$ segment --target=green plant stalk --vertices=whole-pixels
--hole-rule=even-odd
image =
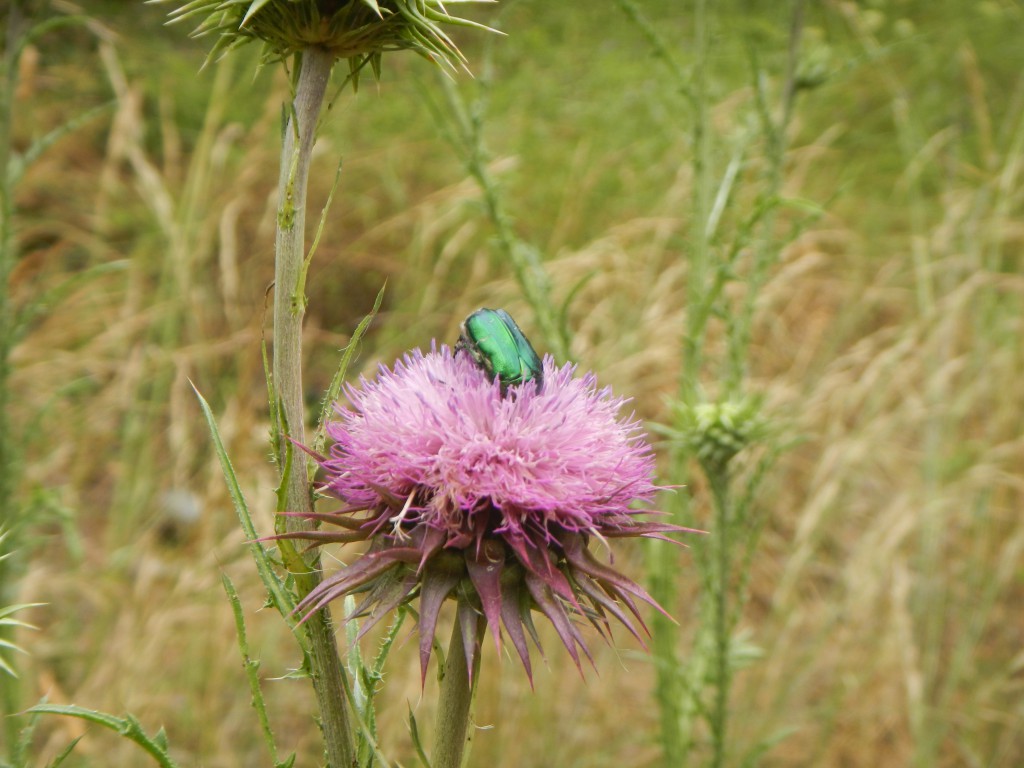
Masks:
[[[687,317],[682,341],[683,362],[678,395],[680,402],[692,404],[698,400],[706,312],[702,311],[708,298],[705,293],[709,256],[708,229],[706,225],[711,211],[710,139],[707,127],[707,61],[709,41],[706,0],[697,0],[694,6],[694,33],[692,45],[695,64],[686,89],[693,112],[693,169],[694,187],[687,290]],[[677,768],[685,764],[692,744],[692,726],[698,707],[699,681],[690,681],[678,657],[680,630],[677,625],[660,614],[655,614],[652,628],[654,637],[653,650],[657,663],[656,696],[659,705],[662,764],[667,768]],[[652,597],[671,611],[678,601],[677,555],[672,546],[662,542],[652,542],[650,580]],[[670,474],[676,484],[686,484],[688,475],[688,452],[680,445],[673,445],[668,462]],[[680,496],[670,502],[673,519],[688,518],[688,501]],[[671,65],[668,45],[659,45]],[[672,72],[678,74],[679,68],[673,67]],[[652,26],[649,34],[657,35]]]
[[[695,722],[699,718],[708,723],[712,766],[725,765],[728,742],[728,706],[733,674],[730,657],[731,636],[744,600],[744,589],[735,585],[744,583],[758,529],[740,530],[736,511],[730,500],[731,475],[728,463],[702,466],[713,495],[713,527],[706,549],[698,552],[703,585],[701,608],[702,622],[694,656],[684,666],[677,661],[678,630],[664,621],[656,625],[655,653],[659,662],[658,699],[662,714],[662,742],[665,766],[683,765],[692,749]],[[740,249],[738,245],[719,257],[711,251],[715,226],[742,159],[742,150],[735,155],[715,198],[711,167],[712,136],[709,131],[708,96],[709,9],[706,0],[700,0],[694,5],[694,67],[688,93],[693,111],[693,172],[692,217],[687,284],[687,311],[683,342],[683,365],[678,394],[679,402],[692,406],[701,400],[700,380],[707,337],[707,324],[717,306]],[[756,298],[778,256],[774,237],[776,201],[782,184],[787,132],[796,99],[796,69],[802,32],[805,0],[792,0],[788,64],[778,118],[771,115],[757,75],[756,51],[752,48],[757,104],[768,146],[769,166],[766,190],[761,196],[760,212],[754,211],[747,226],[760,232],[754,247],[754,261],[744,302],[728,319],[728,351],[721,379],[726,397],[738,397],[743,391]],[[653,552],[652,594],[666,605],[675,599],[674,568],[663,546]],[[688,473],[689,452],[680,444],[670,452],[669,463],[674,481],[685,484]],[[688,523],[684,499],[678,499],[672,509]],[[735,547],[748,554],[737,562]]]
[[[715,528],[711,541],[713,549],[711,566],[713,570],[712,583],[713,636],[712,651],[713,655],[712,674],[714,697],[709,715],[712,749],[712,767],[719,768],[726,763],[729,694],[731,685],[730,644],[734,620],[730,610],[730,590],[732,563],[732,545],[731,528],[733,521],[730,506],[730,475],[727,463],[721,466],[705,468],[713,496]]]
[[[26,710],[27,713],[39,713],[63,715],[77,718],[100,725],[137,744],[162,768],[177,768],[177,763],[170,757],[163,728],[154,737],[146,734],[138,720],[130,714],[122,718],[101,711],[91,710],[75,705],[53,705],[42,703]]]
[[[706,0],[697,0],[694,6],[694,39],[693,44],[695,63],[692,74],[693,110],[693,176],[694,182],[689,268],[687,276],[687,306],[694,309],[703,305],[710,255],[707,224],[710,214],[712,199],[711,160],[711,144],[709,131],[707,65],[709,42]],[[683,372],[679,382],[679,398],[682,403],[692,406],[697,398],[705,337],[703,323],[698,324],[688,312],[683,340]]]
[[[8,13],[3,55],[3,79],[0,83],[0,503],[3,507],[0,517],[0,525],[12,531],[13,549],[17,548],[15,525],[19,516],[14,495],[15,456],[16,446],[9,424],[9,402],[10,356],[14,333],[14,314],[9,293],[9,281],[16,257],[13,230],[13,192],[11,174],[11,133],[13,117],[13,101],[17,75],[17,59],[22,25],[19,0],[15,0]],[[0,672],[0,705],[7,714],[20,711],[18,679]],[[12,590],[15,580],[9,575],[13,568],[12,557],[0,560],[0,606],[13,602]],[[19,718],[4,716],[4,742],[9,755],[18,741]],[[0,627],[0,640],[9,641],[10,627]]]
[[[456,621],[453,627],[441,682],[434,747],[430,768],[461,768],[469,736],[470,715],[473,692],[465,656],[465,649],[460,624]],[[479,665],[477,660],[474,672],[478,671]],[[478,674],[473,674],[474,683],[478,678]],[[475,659],[479,660],[480,654],[476,653]]]
[[[273,383],[277,399],[275,441],[282,482],[279,499],[288,512],[312,512],[312,491],[304,453],[294,451],[291,441],[305,443],[301,339],[305,300],[300,285],[305,255],[305,220],[308,173],[317,124],[335,57],[324,49],[308,48],[302,54],[292,109],[284,131],[279,184],[279,201],[275,256]],[[308,635],[310,672],[319,707],[328,763],[331,768],[347,768],[353,764],[355,752],[342,668],[329,611],[325,608],[311,616],[303,626]],[[281,547],[285,562],[295,581],[301,600],[319,583],[319,558],[315,554],[307,561],[290,547]],[[295,531],[307,524],[300,518],[287,518],[286,529]]]
[[[679,766],[683,764],[685,749],[680,723],[683,713],[684,690],[682,672],[677,654],[679,630],[673,623],[659,613],[655,615],[652,624],[652,653],[656,661],[655,697],[658,704],[663,766]],[[674,582],[673,565],[677,556],[672,545],[661,541],[653,541],[647,546],[651,565],[648,577],[651,595],[663,605],[671,605],[678,591]]]
[[[752,76],[758,110],[761,116],[761,129],[767,141],[768,172],[767,189],[760,197],[767,209],[759,221],[760,235],[753,240],[754,253],[753,266],[747,282],[748,288],[729,338],[729,363],[725,372],[726,389],[731,396],[739,396],[746,373],[757,299],[768,278],[770,269],[779,260],[779,250],[775,234],[777,219],[777,206],[774,202],[781,195],[784,178],[784,167],[788,146],[787,135],[793,116],[797,94],[797,72],[804,28],[805,8],[806,0],[792,0],[791,7],[786,70],[778,118],[773,118],[761,86],[756,59],[752,53],[754,64]]]
[[[226,574],[222,574],[222,584],[230,603],[235,623],[238,645],[251,695],[251,703],[256,712],[264,740],[271,754],[272,762],[276,766],[281,764],[278,758],[276,743],[270,724],[260,684],[259,671],[260,663],[258,659],[253,659],[250,654],[244,616],[239,596],[231,580]]]

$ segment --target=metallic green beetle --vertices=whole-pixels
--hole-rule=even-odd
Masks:
[[[503,393],[508,386],[533,380],[539,389],[543,382],[543,367],[541,359],[512,317],[502,309],[481,308],[472,313],[464,320],[456,351],[464,350],[470,354],[476,364],[484,370],[492,380],[496,377],[500,379]]]

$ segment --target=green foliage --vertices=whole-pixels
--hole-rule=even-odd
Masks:
[[[222,441],[213,415],[209,405],[196,389],[195,394],[198,399],[213,441],[214,451],[220,463],[242,530],[246,537],[258,573],[267,591],[271,603],[291,626],[297,621],[294,613],[296,602],[294,596],[276,571],[269,554],[261,541],[229,457]],[[301,632],[296,635],[301,638]]]
[[[196,394],[211,435],[215,453],[219,460],[241,527],[249,542],[250,551],[271,603],[293,629],[304,654],[303,670],[309,670],[311,649],[307,633],[298,630],[295,608],[297,603],[293,578],[282,579],[277,573],[273,559],[261,541],[209,404],[196,389]],[[356,715],[360,741],[357,747],[360,766],[372,766],[376,759],[387,765],[376,744],[376,724],[372,699],[383,676],[383,665],[405,614],[399,614],[371,668],[365,666],[355,641],[358,625],[354,620],[347,623],[350,642],[349,672],[355,682],[355,689],[347,678],[342,680],[344,688]],[[271,727],[258,676],[259,662],[251,657],[241,604],[236,590],[230,579],[224,574],[222,582],[232,607],[240,651],[262,734],[277,768],[287,768],[295,762],[294,753],[281,762],[278,757],[276,742]],[[323,442],[325,425],[330,406],[336,397],[358,346],[379,308],[384,294],[384,288],[378,293],[373,309],[356,328],[342,356],[338,369],[325,397],[320,428],[313,445]],[[282,547],[292,547],[291,541],[280,541]]]
[[[358,763],[361,768],[386,768],[390,764],[378,745],[378,725],[375,698],[383,690],[384,668],[408,612],[407,607],[398,607],[395,616],[380,641],[378,649],[370,663],[365,659],[359,644],[360,634],[359,622],[353,618],[345,622],[348,652],[348,670],[352,684],[345,689],[357,723],[358,739],[356,747]],[[348,595],[344,601],[345,615],[351,615],[357,607],[354,595]]]
[[[271,727],[258,673],[260,666],[259,660],[252,658],[250,654],[244,615],[240,600],[233,583],[227,575],[222,575],[222,583],[229,600],[234,618],[239,649],[252,697],[252,704],[260,724],[261,731],[272,757],[274,768],[291,768],[295,760],[295,753],[290,754],[284,761],[279,760],[276,742]]]
[[[169,755],[166,735],[162,727],[153,737],[146,734],[138,720],[130,714],[124,717],[120,717],[74,705],[52,705],[44,702],[27,709],[28,714],[57,714],[76,718],[100,725],[135,743],[151,756],[156,763],[163,768],[176,768],[177,764]],[[69,752],[73,744],[58,758],[62,761]]]

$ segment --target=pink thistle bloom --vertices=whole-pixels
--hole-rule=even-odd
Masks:
[[[531,676],[526,632],[539,644],[530,612],[537,610],[550,620],[578,668],[577,645],[590,655],[572,618],[583,615],[607,638],[612,616],[642,642],[638,627],[647,632],[637,606],[638,599],[662,610],[643,588],[600,561],[588,550],[589,541],[631,536],[662,537],[664,533],[687,530],[671,524],[638,520],[633,502],[649,502],[659,488],[651,483],[655,459],[637,419],[618,417],[626,400],[598,387],[594,374],[575,377],[575,365],[558,366],[547,356],[542,388],[531,381],[509,387],[507,393],[467,356],[443,346],[426,354],[415,349],[390,370],[382,365],[377,379],[346,387],[350,407],[335,406],[339,417],[326,428],[334,442],[328,458],[317,457],[327,477],[323,489],[347,505],[336,512],[312,517],[343,529],[283,534],[316,542],[371,540],[371,547],[362,557],[325,580],[298,606],[308,614],[352,592],[365,594],[352,616],[369,616],[363,632],[396,607],[419,597],[420,658],[425,677],[439,611],[446,598],[454,597],[470,670],[483,627],[488,624],[500,648],[502,626]]]

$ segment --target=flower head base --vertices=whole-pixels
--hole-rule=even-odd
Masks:
[[[327,49],[338,59],[348,59],[355,80],[363,66],[369,64],[378,75],[381,55],[388,51],[411,49],[439,63],[462,64],[464,58],[440,25],[449,24],[487,28],[474,22],[449,15],[441,0],[190,0],[171,13],[172,22],[198,17],[200,22],[193,36],[212,34],[217,38],[207,60],[216,59],[233,49],[253,40],[263,41],[265,61],[284,59],[312,45]],[[150,2],[167,2],[171,0],[150,0]],[[471,2],[488,0],[463,0]]]
[[[645,629],[636,601],[657,605],[641,587],[598,560],[588,549],[588,541],[630,536],[656,536],[685,529],[666,523],[639,521],[631,503],[650,501],[657,489],[651,482],[654,460],[637,421],[617,417],[624,400],[597,386],[593,374],[574,378],[574,365],[557,366],[545,358],[542,390],[532,381],[510,387],[506,393],[466,356],[444,347],[429,353],[411,352],[391,370],[382,367],[377,380],[348,388],[350,408],[338,408],[339,420],[327,426],[334,443],[329,457],[319,459],[327,478],[324,488],[347,504],[339,512],[314,516],[343,530],[283,534],[316,542],[370,540],[370,549],[359,559],[322,582],[299,606],[308,614],[351,592],[365,594],[353,616],[369,616],[363,632],[394,608],[419,597],[420,657],[425,676],[440,606],[449,597],[455,598],[470,671],[479,638],[488,624],[499,646],[502,626],[530,675],[527,632],[540,647],[530,612],[537,610],[550,620],[578,668],[580,664],[577,646],[590,656],[572,617],[583,616],[606,637],[613,617],[639,639]]]

